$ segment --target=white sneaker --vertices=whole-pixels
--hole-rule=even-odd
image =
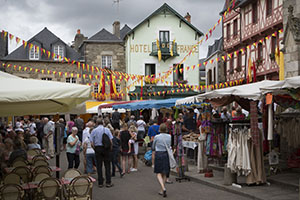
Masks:
[[[131,172],[134,172],[139,171],[137,169],[133,168],[130,169]]]

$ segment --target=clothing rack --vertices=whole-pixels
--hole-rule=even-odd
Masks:
[[[182,131],[182,124],[181,122],[177,122],[174,130],[176,135],[178,135],[174,138],[177,138],[177,148],[178,164],[178,176],[175,180],[179,182],[186,180],[186,181],[190,181],[191,180],[187,177],[186,177],[184,173],[185,169],[184,170],[185,166],[183,164],[183,159],[184,159],[183,155],[184,149],[183,151],[182,136],[183,136]],[[187,162],[186,160],[185,162]]]

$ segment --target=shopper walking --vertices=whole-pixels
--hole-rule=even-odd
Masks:
[[[102,172],[102,165],[104,162],[106,181],[106,187],[112,187],[113,185],[111,182],[110,158],[110,149],[105,149],[103,144],[102,142],[103,134],[106,134],[109,138],[111,141],[113,137],[109,129],[104,127],[103,125],[103,121],[101,118],[97,119],[97,125],[99,126],[92,131],[90,139],[91,143],[95,150],[96,159],[97,165],[98,181],[98,185],[100,188],[103,187],[103,181],[104,183]]]
[[[86,165],[86,171],[89,177],[93,172],[93,163],[97,163],[96,162],[95,152],[91,145],[90,139],[90,135],[93,129],[92,126],[90,129],[89,127],[89,132],[86,136],[83,142],[83,148],[84,158]]]
[[[52,159],[54,156],[54,136],[55,126],[54,122],[53,122],[46,117],[44,119],[45,124],[43,130],[44,134],[43,141],[44,146],[46,150],[46,152]]]
[[[81,117],[80,119],[80,115],[77,115],[77,117],[74,121],[76,128],[77,126],[78,132],[78,136],[80,141],[82,141],[83,138],[82,137],[83,132],[84,128],[84,121]]]
[[[66,152],[67,152],[68,165],[68,169],[73,168],[73,165],[76,170],[78,168],[80,163],[80,159],[79,155],[80,153],[80,149],[81,143],[78,136],[77,135],[78,131],[77,127],[73,127],[72,130],[71,135],[68,136],[67,141],[67,148]]]
[[[133,165],[131,169],[129,170],[132,172],[133,172],[137,171],[138,163],[138,152],[139,148],[137,140],[137,128],[133,125],[131,125],[129,129],[129,132],[131,136],[131,140],[133,140],[133,147],[134,147],[132,156],[133,158]],[[130,152],[132,152],[131,150]]]
[[[127,158],[128,166],[127,172],[130,173],[130,169],[132,165],[132,154],[133,153],[129,152],[129,143],[128,145],[130,138],[131,140],[131,136],[128,130],[128,127],[126,123],[125,122],[122,126],[120,133],[121,150],[122,162],[122,166],[123,172],[121,173],[125,174],[126,170],[126,160]]]
[[[167,148],[170,148],[171,142],[171,137],[167,132],[167,128],[165,124],[161,124],[159,130],[160,134],[155,136],[153,143],[152,150],[153,150],[155,155],[154,164],[154,174],[155,172],[157,174],[157,178],[159,182],[161,189],[158,193],[164,197],[166,197],[167,196],[165,184],[166,180],[166,175],[170,173],[170,166],[169,159],[167,151]]]
[[[112,177],[116,176],[115,175],[115,168],[117,167],[119,171],[121,179],[125,173],[123,173],[123,171],[120,165],[118,157],[119,157],[120,151],[120,131],[118,129],[114,131],[114,135],[112,141],[113,145],[112,152]]]
[[[115,109],[115,110],[112,114],[112,125],[114,129],[120,129],[120,122],[121,116],[117,109]]]

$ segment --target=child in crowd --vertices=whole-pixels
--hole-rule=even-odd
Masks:
[[[129,132],[131,136],[130,140],[128,142],[129,149],[128,153],[134,153],[134,145],[137,135],[135,129],[136,131],[136,127],[133,125],[131,125],[129,129]]]
[[[115,175],[115,167],[116,165],[119,171],[120,175],[121,179],[124,175],[125,174],[121,172],[123,171],[120,165],[118,157],[119,156],[121,143],[120,142],[120,132],[117,128],[114,132],[112,141],[113,145],[112,152],[112,177],[116,176]]]
[[[137,130],[136,126],[132,125],[131,125],[129,129],[129,132],[131,136],[131,139],[129,141],[129,152],[131,152],[133,156],[133,167],[129,170],[132,172],[137,171],[138,155],[138,149],[137,134]],[[133,150],[132,152],[132,145],[134,149]]]

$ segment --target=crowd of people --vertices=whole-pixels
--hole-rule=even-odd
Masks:
[[[173,126],[176,121],[182,123],[182,129],[183,133],[198,132],[201,124],[201,108],[196,108],[185,109],[180,112],[173,111],[159,114],[150,120],[145,121],[143,115],[139,115],[137,121],[135,115],[126,115],[129,117],[122,118],[120,113],[116,110],[111,114],[106,114],[90,118],[86,123],[79,115],[66,121],[62,118],[54,122],[53,118],[44,117],[40,119],[33,118],[27,119],[16,118],[15,124],[2,124],[0,128],[0,156],[2,168],[9,165],[14,158],[18,156],[26,156],[26,150],[33,149],[45,149],[46,154],[52,159],[55,154],[55,147],[61,151],[66,151],[68,168],[78,168],[80,165],[80,161],[83,161],[84,172],[89,175],[97,172],[98,176],[98,187],[104,187],[104,181],[102,170],[103,164],[105,169],[105,187],[113,187],[111,179],[118,172],[121,178],[126,174],[133,172],[138,171],[138,163],[139,147],[144,142],[144,138],[148,136],[150,142],[148,146],[152,148],[153,152],[152,157],[152,165],[156,174],[161,187],[159,194],[166,196],[166,190],[165,183],[173,183],[169,179],[170,170],[168,156],[166,152],[167,148],[174,148],[174,141]],[[241,108],[232,109],[230,114],[225,106],[220,113],[216,110],[213,110],[213,117],[222,119],[226,121],[246,119],[246,113],[244,113]],[[109,148],[106,147],[106,137],[103,136],[106,135],[110,144]],[[58,134],[54,134],[58,127],[61,129]],[[82,154],[83,158],[79,159]]]

